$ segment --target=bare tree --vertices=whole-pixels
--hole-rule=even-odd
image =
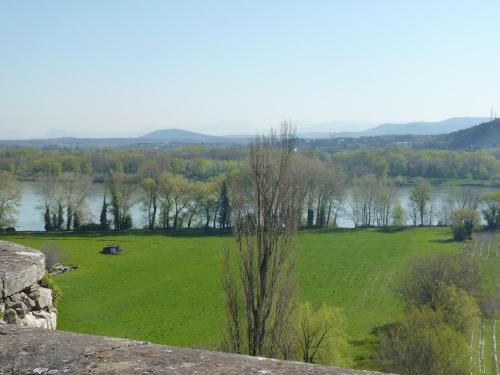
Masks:
[[[110,176],[107,182],[107,188],[111,197],[111,210],[113,217],[114,230],[127,229],[131,224],[131,219],[129,211],[133,203],[133,197],[134,187],[127,178],[123,172],[113,172]]]
[[[396,203],[398,199],[396,190],[395,186],[391,182],[384,180],[379,180],[376,187],[375,194],[375,200],[374,205],[376,221],[378,226],[383,227],[388,227],[391,223],[391,214]]]
[[[375,219],[374,206],[377,188],[377,178],[373,175],[365,175],[356,180],[351,191],[351,208],[352,218],[355,226],[367,227],[373,224]]]
[[[153,230],[156,226],[156,220],[159,202],[160,192],[160,184],[156,178],[150,178],[148,177],[143,180],[141,185],[142,191],[141,199],[142,205],[142,209],[144,210],[148,225],[148,229]]]
[[[33,186],[35,186],[36,192],[39,197],[40,204],[39,208],[43,209],[43,214],[45,226],[45,230],[51,230],[53,226],[51,220],[51,212],[54,208],[54,204],[56,200],[57,190],[57,182],[56,177],[52,176],[42,176],[37,179],[37,183]]]
[[[16,220],[16,216],[22,195],[22,189],[17,183],[14,175],[9,172],[0,171],[0,228],[4,228],[10,226],[15,225]]]
[[[293,315],[296,305],[296,285],[294,275],[294,257],[291,253],[293,239],[298,225],[302,202],[297,198],[297,185],[293,184],[292,161],[294,152],[295,134],[288,123],[283,123],[279,136],[273,132],[268,136],[257,137],[251,144],[249,150],[249,167],[252,184],[250,201],[246,200],[245,187],[238,183],[235,187],[234,214],[234,233],[237,250],[235,260],[230,257],[231,252],[227,250],[223,266],[223,284],[226,298],[227,316],[227,333],[225,337],[226,349],[238,352],[246,352],[251,355],[262,355],[272,357],[286,356],[284,352],[288,346],[285,341],[291,337],[287,333],[293,324]],[[233,272],[233,265],[238,270]]]

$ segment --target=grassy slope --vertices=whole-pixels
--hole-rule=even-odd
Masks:
[[[67,235],[53,236],[22,234],[0,238],[40,248],[44,242],[55,242],[66,250],[68,263],[79,264],[80,270],[58,276],[57,280],[65,294],[60,306],[59,329],[133,338],[182,346],[215,347],[224,317],[223,297],[219,282],[220,260],[224,245],[232,246],[233,240],[229,236],[187,237],[175,237],[159,235],[83,236]],[[365,342],[371,329],[392,320],[402,306],[395,292],[398,278],[404,271],[411,258],[437,251],[451,251],[461,246],[449,241],[449,232],[444,229],[417,229],[392,233],[385,233],[373,230],[328,232],[302,232],[297,240],[299,291],[301,301],[309,301],[316,305],[324,303],[343,307],[346,312],[349,336],[362,343],[355,350],[357,366],[367,366],[366,359],[362,358],[367,349]],[[118,243],[126,250],[121,256],[104,256],[97,252],[107,243]]]

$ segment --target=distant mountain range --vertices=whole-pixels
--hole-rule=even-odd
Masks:
[[[357,132],[323,133],[299,133],[299,138],[308,139],[354,138],[365,137],[376,137],[392,135],[435,135],[436,142],[443,147],[472,148],[477,146],[482,147],[495,143],[497,128],[494,126],[487,128],[490,139],[482,139],[485,130],[475,130],[478,124],[488,122],[487,118],[466,117],[468,118],[452,118],[438,122],[415,122],[403,124],[382,124],[368,130]],[[11,146],[59,147],[115,147],[163,145],[190,144],[223,145],[235,145],[248,143],[252,136],[215,136],[178,129],[166,129],[154,131],[139,137],[119,138],[90,138],[64,137],[41,139],[15,140],[0,140],[0,145]],[[477,143],[467,146],[473,139]],[[463,129],[470,131],[462,134]],[[442,134],[451,133],[446,136]]]
[[[363,131],[351,132],[308,132],[300,135],[308,139],[315,139],[337,137],[363,137],[372,136],[395,135],[432,135],[443,134],[452,132],[470,127],[489,121],[488,117],[457,117],[447,119],[437,122],[421,122],[399,123],[385,123]]]
[[[59,147],[121,147],[147,145],[190,144],[224,145],[239,144],[244,144],[248,143],[252,136],[214,136],[178,129],[167,129],[163,130],[158,130],[139,137],[121,138],[92,138],[64,137],[41,139],[11,140],[0,140],[0,145],[9,146]]]

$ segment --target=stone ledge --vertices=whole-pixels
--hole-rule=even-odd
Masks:
[[[5,374],[181,374],[206,374],[210,375],[223,374],[287,375],[306,374],[331,375],[360,375],[376,374],[376,372],[359,371],[247,356],[157,345],[144,342],[56,331],[8,326],[2,326],[0,330],[0,373]]]
[[[45,271],[45,257],[42,252],[28,247],[4,241],[0,241],[0,299],[5,298],[23,290],[28,287],[36,283],[43,278]]]

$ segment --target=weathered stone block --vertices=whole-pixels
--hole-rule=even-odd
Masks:
[[[39,290],[39,296],[37,300],[36,301],[37,308],[40,309],[48,308],[52,307],[52,290],[45,288],[40,287]]]
[[[34,284],[39,280],[43,278],[45,271],[45,257],[40,251],[16,244],[4,241],[0,241],[0,299],[10,296],[21,291]]]

